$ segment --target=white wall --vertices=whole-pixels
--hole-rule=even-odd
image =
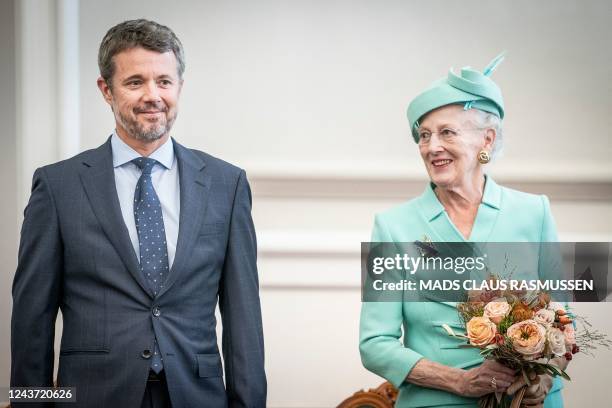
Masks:
[[[1,146],[0,155],[0,185],[5,192],[4,199],[0,201],[0,232],[3,236],[0,240],[0,264],[3,268],[0,278],[0,387],[7,385],[9,381],[10,353],[10,317],[11,313],[10,292],[12,278],[16,263],[18,221],[17,173],[16,113],[15,102],[16,91],[14,78],[16,74],[15,59],[15,13],[13,1],[5,1],[0,4],[0,88],[3,96],[0,100],[0,121],[2,128],[0,135]]]
[[[269,1],[107,1],[81,0],[78,5],[78,41],[76,53],[49,54],[47,64],[63,68],[53,74],[57,79],[68,66],[78,66],[77,87],[80,109],[68,108],[80,129],[80,149],[101,145],[113,129],[113,117],[96,89],[98,44],[108,28],[123,20],[141,17],[154,19],[173,28],[183,42],[188,56],[181,110],[173,134],[183,144],[210,152],[247,169],[254,193],[254,214],[260,246],[260,272],[270,407],[331,407],[361,388],[373,387],[382,381],[361,367],[357,347],[359,300],[359,242],[368,239],[374,213],[419,194],[425,184],[425,174],[410,136],[404,112],[410,99],[453,66],[484,67],[500,50],[508,50],[507,59],[493,75],[506,96],[505,155],[490,169],[498,181],[525,190],[549,194],[562,240],[612,240],[612,144],[610,140],[610,54],[609,1],[539,1],[492,2],[482,1]],[[32,169],[41,164],[45,151],[50,162],[68,154],[61,129],[66,129],[65,111],[55,111],[50,102],[29,99],[34,93],[25,88],[20,123],[30,123],[42,109],[54,127],[42,141],[49,146],[34,153],[27,146],[18,156],[22,173],[8,190],[28,192]],[[605,385],[612,380],[605,365],[612,355],[604,351],[594,360],[582,355],[571,364],[574,381],[565,388],[567,406],[579,406],[587,394],[595,405],[607,401]],[[577,306],[612,335],[609,304]],[[60,90],[41,85],[44,96],[74,92],[73,83],[58,81]],[[57,34],[75,29],[68,19],[59,19],[51,1],[47,13],[51,23],[68,20]],[[27,46],[21,53],[29,64],[17,70],[23,73],[40,63]],[[35,131],[26,127],[20,144],[36,147]],[[8,358],[0,361],[0,385],[8,383]],[[0,353],[8,355],[8,332],[0,333]],[[46,29],[22,24],[20,30],[40,35]],[[7,207],[2,216],[11,221],[15,210]],[[12,268],[0,288],[10,288]],[[36,79],[21,77],[23,87]],[[46,11],[29,11],[25,14],[35,16]]]
[[[603,162],[612,152],[608,139],[610,91],[609,78],[610,53],[601,47],[610,36],[607,20],[611,6],[606,1],[516,1],[511,3],[475,1],[450,2],[442,1],[248,1],[126,2],[106,1],[103,9],[97,1],[81,1],[81,35],[82,101],[88,101],[82,124],[82,143],[85,148],[102,142],[113,122],[95,86],[97,45],[111,23],[142,16],[157,19],[173,27],[184,43],[188,57],[181,116],[174,133],[187,144],[199,146],[255,171],[311,173],[313,167],[328,172],[404,175],[423,174],[406,125],[405,110],[410,99],[453,66],[471,65],[480,69],[502,50],[508,50],[508,57],[493,76],[504,91],[507,107],[507,159],[501,163],[508,171],[548,176],[558,174],[612,175],[612,164]]]

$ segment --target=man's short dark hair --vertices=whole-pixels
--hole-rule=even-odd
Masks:
[[[123,22],[111,28],[104,37],[100,45],[98,56],[98,62],[100,73],[105,82],[112,88],[112,80],[115,70],[115,65],[113,59],[116,54],[129,49],[137,47],[141,47],[145,49],[162,53],[173,51],[177,61],[179,78],[182,78],[185,68],[185,60],[183,47],[180,41],[173,31],[169,28],[156,22],[144,19],[136,19]]]

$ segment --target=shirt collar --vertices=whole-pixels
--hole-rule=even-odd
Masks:
[[[113,161],[113,166],[116,168],[121,166],[131,161],[136,158],[143,157],[123,141],[114,131],[111,138],[111,142]],[[154,159],[161,164],[167,169],[171,169],[175,158],[173,142],[169,137],[166,142],[160,146],[148,157]]]
[[[443,206],[438,199],[434,191],[435,185],[430,182],[424,192],[420,197],[421,206],[423,213],[428,221],[431,221],[445,211]],[[481,202],[488,206],[498,210],[501,208],[501,187],[489,176],[485,175],[485,185],[483,195]]]

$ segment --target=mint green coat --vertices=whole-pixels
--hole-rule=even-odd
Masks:
[[[469,369],[480,365],[483,361],[477,349],[458,347],[463,341],[450,337],[441,326],[445,323],[462,331],[454,302],[363,302],[360,323],[360,350],[362,362],[367,369],[391,382],[399,391],[396,407],[477,407],[477,400],[430,388],[422,387],[404,381],[414,365],[422,358],[457,368]],[[487,176],[483,197],[468,241],[477,242],[557,242],[557,235],[548,200],[545,196],[532,195],[500,186]],[[450,220],[442,205],[438,200],[430,183],[422,195],[376,216],[372,237],[372,242],[410,242],[423,239],[424,234],[434,242],[459,242],[466,241]],[[564,406],[561,395],[562,380],[557,377],[545,402],[545,408],[559,408]],[[402,327],[404,336],[401,343]]]

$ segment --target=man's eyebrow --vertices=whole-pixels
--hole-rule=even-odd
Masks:
[[[126,78],[121,81],[122,83],[126,83],[132,80],[144,80],[143,76],[139,74],[135,74]],[[162,74],[158,76],[157,75],[156,80],[165,79],[169,79],[174,80],[174,77],[168,74]]]
[[[126,78],[122,81],[124,83],[134,79],[141,79],[143,78],[142,75],[138,74],[134,74],[136,75],[132,75]]]

